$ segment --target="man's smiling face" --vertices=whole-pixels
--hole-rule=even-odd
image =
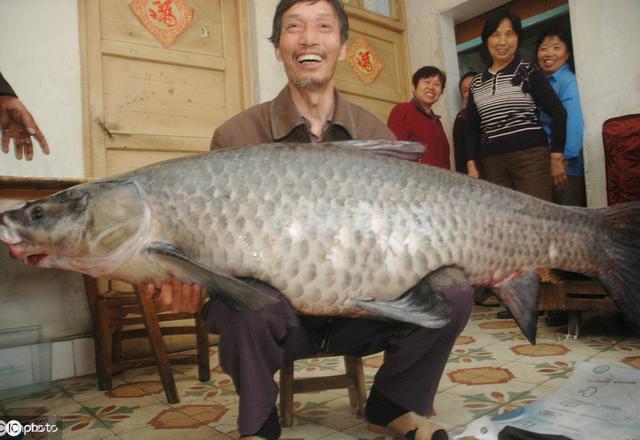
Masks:
[[[276,49],[276,58],[283,62],[287,76],[292,83],[299,87],[332,83],[338,61],[346,58],[346,42],[341,42],[339,19],[332,5],[325,0],[298,2],[288,9],[283,16],[283,24],[279,44]]]

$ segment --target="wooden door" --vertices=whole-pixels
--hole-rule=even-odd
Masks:
[[[87,176],[102,177],[170,158],[207,150],[214,129],[230,117],[248,106],[248,76],[243,66],[246,38],[245,34],[246,0],[185,0],[195,11],[194,19],[170,47],[165,48],[146,30],[130,8],[127,0],[92,0],[80,2],[83,50],[86,54],[85,138],[88,142],[85,157]]]
[[[388,16],[373,12],[367,0],[345,1],[345,8],[349,16],[350,24],[350,32],[347,48],[351,47],[354,41],[360,37],[364,38],[376,53],[378,58],[382,61],[383,67],[379,74],[371,84],[366,83],[358,77],[348,62],[339,63],[336,79],[336,84],[339,90],[351,101],[362,106],[378,116],[385,124],[389,113],[395,104],[408,100],[411,95],[411,81],[409,69],[408,52],[406,37],[406,24],[404,0],[388,0]]]

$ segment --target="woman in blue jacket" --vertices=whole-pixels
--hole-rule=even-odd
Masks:
[[[583,146],[583,133],[584,125],[578,88],[575,75],[573,71],[571,41],[567,33],[561,28],[547,28],[539,38],[537,44],[537,53],[538,65],[547,76],[550,84],[560,99],[567,113],[566,137],[564,149],[564,165],[568,183],[554,193],[554,202],[565,205],[586,206],[586,197],[584,177]],[[551,132],[551,120],[545,112],[540,109],[540,120],[550,140]]]

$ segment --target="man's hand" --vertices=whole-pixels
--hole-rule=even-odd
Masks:
[[[170,311],[176,313],[197,313],[202,302],[202,295],[203,291],[202,287],[196,284],[188,284],[184,283],[172,276],[171,279],[163,283],[160,287],[159,291],[154,283],[146,283],[140,286],[140,293],[151,299],[156,305],[158,311]]]
[[[0,117],[1,139],[1,145],[3,153],[8,153],[10,140],[13,139],[15,148],[15,156],[19,160],[25,157],[28,162],[33,159],[33,151],[32,136],[34,136],[40,145],[41,150],[45,154],[49,154],[49,147],[45,138],[31,114],[20,100],[13,96],[0,96]]]
[[[560,192],[567,184],[567,177],[565,171],[565,164],[562,153],[551,153],[551,174],[553,182],[553,188],[556,193]]]
[[[468,176],[474,178],[479,178],[480,176],[476,163],[474,160],[470,160],[468,161],[467,162],[467,166]]]

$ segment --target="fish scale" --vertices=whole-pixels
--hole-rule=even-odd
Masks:
[[[548,239],[538,242],[538,259],[532,260],[531,244],[520,239],[520,235],[548,237],[551,227],[545,227],[555,207],[533,198],[526,198],[507,207],[499,203],[505,191],[489,185],[482,185],[485,192],[474,201],[477,185],[469,185],[466,178],[434,169],[425,170],[422,166],[336,148],[261,147],[222,151],[214,157],[224,166],[213,167],[199,158],[186,159],[181,172],[165,176],[161,181],[168,188],[178,186],[185,173],[198,179],[197,193],[178,197],[155,197],[156,193],[170,194],[170,189],[158,187],[154,169],[147,170],[148,184],[141,173],[136,174],[138,181],[156,209],[187,213],[201,194],[214,194],[213,204],[222,209],[213,215],[212,228],[200,231],[189,216],[177,216],[177,230],[198,230],[206,242],[219,243],[226,251],[222,253],[208,252],[187,242],[180,244],[185,252],[203,264],[234,276],[256,277],[282,291],[303,313],[312,303],[321,302],[325,314],[362,314],[362,310],[354,306],[351,299],[365,296],[392,300],[414,285],[427,274],[442,266],[457,265],[464,268],[476,283],[493,277],[496,264],[507,274],[548,265],[567,266],[565,262],[552,261],[548,256]],[[494,229],[484,221],[472,225],[465,219],[475,218],[480,210],[486,217],[487,204],[505,229]],[[526,212],[531,212],[526,234],[516,231],[515,226],[522,227],[520,219],[527,219]],[[375,235],[358,243],[355,234],[367,236],[373,230]],[[242,206],[253,207],[252,218],[246,217]],[[255,247],[242,240],[243,234],[250,234]],[[349,264],[348,252],[356,255],[356,265]],[[550,213],[536,223],[541,211]],[[360,273],[361,277],[351,277],[350,273]]]

